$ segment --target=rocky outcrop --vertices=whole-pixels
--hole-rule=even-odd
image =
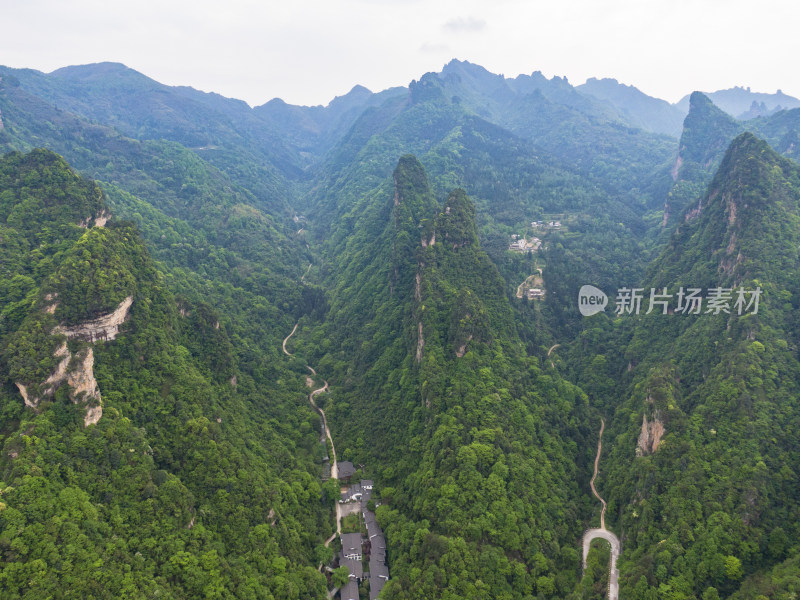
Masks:
[[[38,404],[38,400],[36,400],[36,403],[30,399],[27,388],[24,384],[17,382],[16,384],[24,401],[25,405],[31,408],[35,408]]]
[[[94,360],[93,353],[93,348],[89,347],[80,351],[76,357],[75,366],[67,375],[66,382],[69,386],[71,399],[76,403],[85,402],[87,406],[84,418],[85,426],[97,423],[102,415],[101,395],[93,371]]]
[[[461,358],[465,355],[466,351],[467,344],[473,339],[473,335],[471,333],[467,338],[466,342],[457,349],[456,354],[457,358]]]
[[[652,421],[648,421],[647,415],[643,415],[643,421],[640,434],[638,439],[636,451],[637,456],[649,455],[655,452],[658,448],[665,431],[664,424],[657,410]]]
[[[57,326],[52,333],[59,333],[64,335],[69,339],[79,339],[90,342],[101,341],[109,341],[114,339],[119,331],[119,327],[126,319],[133,301],[133,297],[128,295],[118,306],[113,312],[100,317],[72,327]]]
[[[416,353],[416,362],[420,363],[422,359],[423,350],[425,342],[423,336],[423,326],[421,321],[419,321],[418,326],[418,337]]]
[[[94,358],[92,346],[84,347],[75,354],[70,351],[66,340],[52,354],[59,361],[54,370],[41,385],[41,395],[36,395],[24,384],[16,382],[26,406],[37,409],[42,398],[53,396],[56,390],[65,383],[69,386],[69,397],[75,404],[82,403],[86,405],[84,423],[87,427],[98,422],[103,414],[102,397],[93,372]],[[119,332],[119,328],[128,316],[133,300],[130,296],[123,300],[113,312],[72,327],[56,326],[52,331],[52,335],[63,335],[70,339],[79,339],[90,342],[113,340]],[[53,301],[54,297],[48,294],[47,301]],[[49,305],[44,309],[49,312]]]
[[[93,226],[104,227],[108,221],[111,215],[105,209],[98,214],[81,221],[78,224],[79,226],[87,229]]]

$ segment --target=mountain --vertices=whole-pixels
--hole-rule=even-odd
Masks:
[[[751,113],[754,103],[757,107],[764,106],[763,111],[768,113],[780,110],[800,108],[800,100],[785,94],[780,90],[773,94],[756,92],[751,92],[749,87],[745,87],[736,87],[705,94],[714,104],[730,115],[739,119],[747,119],[748,115],[759,116],[765,113],[758,110]],[[690,106],[690,94],[680,100],[675,106],[685,114]]]
[[[538,72],[509,79],[490,73],[478,65],[453,60],[438,74],[426,74],[419,83],[441,87],[443,96],[466,106],[482,118],[494,123],[531,142],[615,195],[626,195],[628,202],[648,204],[660,196],[659,178],[653,175],[661,168],[665,169],[671,158],[673,143],[669,138],[644,131],[611,106],[571,86],[565,78],[555,77],[549,80]]]
[[[556,574],[577,567],[578,553],[553,541],[578,535],[576,495],[565,483],[575,476],[574,448],[561,437],[574,436],[568,415],[586,409],[578,390],[563,381],[551,381],[523,351],[499,271],[482,250],[475,221],[475,206],[463,190],[453,189],[440,204],[436,202],[424,168],[416,158],[407,154],[398,161],[389,186],[380,186],[360,204],[354,226],[330,278],[335,301],[321,335],[332,343],[315,361],[339,383],[340,391],[325,402],[326,414],[340,433],[342,456],[357,463],[374,464],[383,485],[377,514],[391,550],[392,575],[382,594],[389,598],[436,597],[445,590],[454,598],[514,596],[569,589],[572,581]],[[548,401],[558,396],[563,401],[556,410]]]
[[[670,295],[670,313],[663,313],[660,304],[652,314],[623,315],[608,329],[594,329],[595,342],[620,354],[609,361],[608,371],[616,386],[594,390],[620,398],[606,401],[614,416],[611,434],[617,436],[610,454],[603,489],[608,491],[612,528],[624,532],[629,549],[621,562],[621,597],[730,597],[751,575],[756,582],[772,569],[782,572],[784,559],[796,560],[797,548],[787,541],[795,538],[796,505],[788,499],[797,495],[796,448],[793,439],[798,422],[797,304],[791,300],[799,290],[792,274],[800,267],[796,253],[789,251],[800,239],[800,168],[748,132],[733,139],[699,205],[689,210],[641,285],[648,301],[650,287]],[[699,315],[679,312],[678,289],[699,288],[704,301]],[[716,309],[709,299],[711,288],[732,289],[727,307]],[[574,348],[584,366],[599,362],[598,350]],[[592,372],[589,368],[582,377],[590,396]],[[757,288],[761,293],[757,309],[750,303]],[[740,288],[745,302],[737,307]]]
[[[582,565],[581,533],[602,523],[618,536],[620,598],[638,599],[790,598],[799,552],[796,431],[800,425],[797,349],[800,169],[796,164],[800,110],[757,105],[746,122],[731,116],[700,92],[692,94],[680,138],[665,133],[677,109],[612,80],[590,80],[581,87],[537,72],[508,79],[469,62],[454,61],[403,86],[375,94],[359,85],[324,106],[299,107],[274,99],[260,106],[157,82],[114,62],[70,67],[49,74],[0,67],[0,374],[0,587],[8,597],[324,598],[347,577],[339,561],[335,516],[364,506],[337,502],[345,482],[328,478],[334,456],[374,484],[371,499],[386,548],[368,524],[362,552],[390,569],[381,598],[478,598],[599,600],[609,586],[609,548],[591,546]],[[606,313],[582,318],[575,298],[585,284],[611,295]],[[625,287],[642,289],[642,314],[611,314]],[[704,310],[695,315],[678,310],[688,288],[701,288]],[[651,290],[668,298],[669,310],[647,310]],[[341,526],[357,533],[359,519],[349,515]],[[608,502],[604,520],[594,490]],[[359,594],[375,595],[364,577]]]
[[[799,151],[800,109],[786,110],[745,121],[738,121],[728,115],[703,94],[696,92],[691,97],[690,109],[685,121],[677,158],[671,172],[674,183],[666,201],[663,222],[665,226],[681,214],[689,204],[698,200],[719,164],[728,145],[741,132],[750,131],[766,139],[776,150],[784,155],[797,160]]]
[[[633,86],[625,85],[612,78],[589,78],[585,83],[575,87],[581,92],[607,102],[623,114],[629,122],[643,129],[657,133],[661,133],[677,137],[681,134],[682,123],[689,106],[684,107],[670,104],[666,101],[648,96]]]
[[[317,158],[323,156],[337,142],[343,137],[361,113],[371,107],[377,106],[392,98],[404,97],[407,91],[403,88],[390,88],[379,93],[372,93],[366,87],[356,85],[346,95],[334,98],[327,106],[315,106],[311,107],[290,105],[277,98],[255,108],[254,112],[287,140],[291,140],[301,153],[307,153]]]
[[[38,149],[28,154],[11,153],[0,159],[3,282],[0,291],[0,362],[6,376],[0,394],[2,425],[0,532],[2,582],[5,598],[72,593],[85,597],[141,597],[145,595],[228,597],[268,593],[280,595],[287,586],[304,598],[325,598],[325,579],[315,568],[319,549],[330,530],[315,463],[321,451],[315,432],[319,421],[307,406],[299,378],[287,367],[267,358],[277,342],[259,320],[278,317],[279,310],[231,286],[152,261],[134,224],[114,218],[100,186],[75,174],[58,155]]]

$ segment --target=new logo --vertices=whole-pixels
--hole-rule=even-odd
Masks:
[[[591,285],[584,285],[579,289],[578,300],[579,310],[583,316],[590,316],[603,311],[608,303],[608,297],[603,291]]]

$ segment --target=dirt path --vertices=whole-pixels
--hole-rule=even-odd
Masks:
[[[323,379],[323,387],[313,390],[309,395],[309,402],[320,414],[322,418],[326,439],[330,442],[331,448],[331,469],[330,476],[335,479],[338,479],[338,465],[335,448],[329,428],[324,410],[318,407],[314,399],[318,394],[325,393],[330,389],[327,381]],[[337,533],[326,541],[326,546],[341,533],[341,508],[337,500],[336,507],[336,513]],[[286,343],[296,331],[299,324],[296,323],[290,334],[284,339],[282,344],[283,352],[288,356],[294,356],[286,350]],[[309,365],[306,365],[307,369],[311,372],[313,376],[317,376],[315,369]],[[312,385],[313,381],[307,378],[307,384]]]
[[[593,494],[602,504],[601,517],[601,529],[606,530],[604,518],[607,507],[605,500],[600,496],[595,487],[594,483],[598,473],[598,469],[602,448],[602,437],[604,430],[604,421],[601,417],[601,426],[599,434],[598,447],[594,467],[594,473],[590,482],[590,486]]]
[[[314,400],[314,396],[328,391],[329,387],[327,381],[323,379],[324,386],[309,393],[309,400],[311,404],[320,414],[322,418],[326,439],[330,442],[331,450],[331,469],[330,476],[335,479],[338,479],[338,465],[335,447],[332,438],[324,410],[318,407]],[[336,533],[327,540],[325,545],[327,546],[336,536],[341,534],[341,506],[337,500],[335,506],[336,520],[337,528]],[[307,367],[312,374],[316,376],[316,371],[311,367],[307,365]]]
[[[618,600],[619,594],[619,572],[616,565],[621,549],[620,541],[614,533],[606,529],[604,518],[607,507],[605,500],[599,495],[594,484],[598,473],[599,462],[602,450],[602,437],[604,430],[604,421],[601,417],[601,426],[599,434],[598,445],[594,468],[594,472],[590,485],[593,495],[602,503],[601,520],[601,527],[587,530],[583,538],[583,567],[585,571],[591,541],[598,538],[608,541],[611,546],[611,552],[609,569],[608,600]]]
[[[288,356],[292,356],[294,355],[289,352],[288,352],[286,348],[286,344],[288,341],[296,331],[298,327],[299,323],[296,323],[290,334],[283,340],[282,347],[284,353]]]
[[[561,344],[554,344],[554,345],[550,347],[547,353],[547,357],[551,357],[550,356],[553,350],[561,346],[559,345]],[[555,368],[554,363],[551,359],[551,368]]]

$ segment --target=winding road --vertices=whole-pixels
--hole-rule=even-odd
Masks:
[[[284,353],[288,356],[293,356],[293,354],[287,351],[286,346],[286,344],[288,341],[296,331],[299,324],[300,323],[296,323],[290,334],[283,340],[282,347]]]
[[[322,418],[325,435],[331,446],[331,469],[330,476],[335,479],[338,479],[338,466],[335,448],[325,414],[324,410],[318,407],[314,399],[317,395],[328,391],[329,387],[328,382],[323,379],[323,387],[313,390],[309,395],[309,401],[313,408],[319,412]],[[337,531],[324,543],[327,547],[337,535],[341,534],[341,507],[337,500],[336,505],[336,515]],[[283,340],[282,347],[284,353],[288,356],[294,356],[286,348],[287,341],[296,333],[299,323],[296,323],[288,336]],[[311,372],[313,376],[317,376],[315,369],[306,364],[307,369]],[[312,382],[309,378],[309,386]]]
[[[607,507],[605,500],[600,496],[595,487],[594,483],[598,474],[599,462],[602,450],[602,437],[604,430],[604,420],[601,418],[601,425],[598,442],[598,447],[594,467],[594,473],[590,482],[590,486],[593,494],[602,504],[601,517],[601,529],[606,530],[604,518]]]
[[[551,357],[550,356],[553,350],[561,346],[559,345],[561,344],[554,344],[554,345],[550,347],[547,353],[547,357]],[[553,361],[551,359],[551,368],[555,368],[554,365]]]
[[[605,501],[596,490],[595,483],[598,473],[599,462],[602,450],[602,436],[604,431],[605,421],[601,418],[601,426],[599,434],[598,445],[594,468],[594,472],[590,485],[593,495],[602,503],[601,518],[601,527],[587,530],[583,537],[583,549],[582,564],[585,571],[587,564],[587,558],[592,540],[599,538],[609,542],[611,549],[608,595],[608,600],[618,600],[619,594],[619,572],[616,564],[621,550],[621,545],[617,536],[606,529],[604,518],[607,506]]]

